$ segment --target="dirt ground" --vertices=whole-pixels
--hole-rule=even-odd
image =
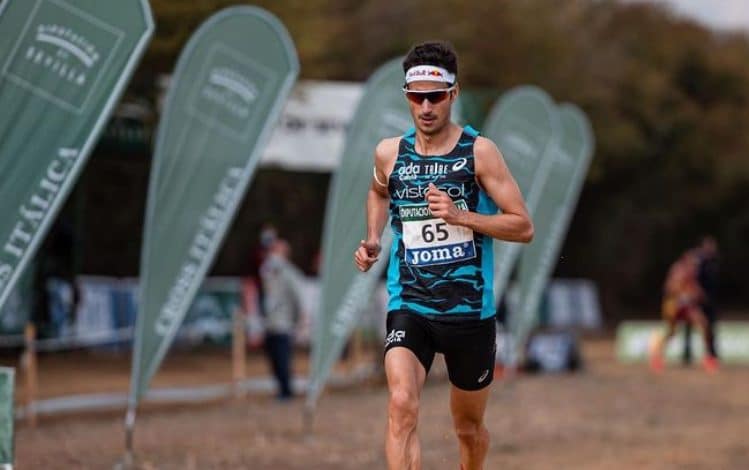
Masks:
[[[621,365],[614,360],[614,341],[597,339],[584,341],[585,371],[571,375],[523,375],[495,381],[486,421],[492,438],[486,469],[749,469],[749,370],[729,365],[712,377],[696,367],[673,366],[659,376],[652,376],[643,365]],[[382,450],[387,394],[383,385],[370,384],[329,391],[321,398],[312,434],[303,433],[302,399],[280,404],[264,394],[197,405],[151,406],[139,412],[135,441],[139,469],[386,469]],[[123,413],[118,411],[42,417],[34,430],[19,421],[16,436],[17,469],[111,469],[121,457],[124,443]],[[96,391],[125,391],[130,360],[77,355],[42,360],[41,388],[45,396]],[[449,387],[441,374],[435,374],[424,389],[419,428],[425,469],[457,469],[458,453],[447,405]],[[230,376],[229,353],[172,354],[155,381],[155,387],[224,382]],[[262,374],[264,365],[259,356],[250,359],[250,370]]]

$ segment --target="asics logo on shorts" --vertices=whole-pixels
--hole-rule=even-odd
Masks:
[[[488,376],[489,375],[489,371],[487,368],[480,377],[479,376],[478,383],[479,383],[483,382]]]
[[[385,346],[389,346],[392,343],[399,343],[405,338],[406,332],[405,330],[391,330],[387,336],[385,342]]]

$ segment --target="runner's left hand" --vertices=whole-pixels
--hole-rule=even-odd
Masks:
[[[459,219],[461,215],[461,211],[456,207],[449,195],[445,192],[440,190],[432,183],[430,183],[425,198],[431,212],[433,216],[441,218],[447,223],[451,225],[459,225]]]

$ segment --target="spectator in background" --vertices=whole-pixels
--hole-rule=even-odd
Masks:
[[[707,345],[709,355],[718,358],[715,336],[715,327],[717,319],[716,304],[719,271],[718,254],[718,246],[714,237],[707,235],[702,238],[696,250],[699,261],[697,276],[697,280],[703,292],[701,307],[707,323]],[[691,363],[692,356],[691,345],[691,324],[687,323],[685,330],[683,360],[685,364]]]
[[[300,317],[300,304],[298,284],[298,280],[301,274],[295,266],[289,261],[290,249],[288,242],[276,238],[269,246],[268,253],[260,267],[260,275],[264,289],[262,301],[265,334],[264,341],[264,348],[278,386],[277,398],[283,401],[293,398],[293,393],[291,381],[292,374],[291,370],[294,338],[294,331]]]
[[[266,223],[262,225],[257,244],[251,253],[250,266],[251,277],[257,286],[257,292],[260,311],[262,312],[263,308],[264,289],[262,279],[260,272],[263,263],[268,255],[271,246],[278,238],[277,230],[271,223]]]
[[[650,350],[650,368],[655,372],[661,372],[663,368],[663,352],[668,341],[674,334],[676,326],[679,322],[684,321],[697,325],[702,332],[705,343],[706,355],[704,362],[705,369],[709,372],[715,372],[718,366],[716,357],[710,353],[708,324],[701,307],[704,297],[704,293],[698,281],[698,273],[700,261],[699,251],[695,249],[685,252],[669,269],[664,287],[663,316],[666,323],[666,333],[656,335],[653,339]]]
[[[271,224],[267,223],[261,228],[260,237],[260,243],[261,247],[267,250],[274,242],[278,240],[278,236],[276,228]]]
[[[252,274],[259,282],[260,278],[260,268],[262,264],[267,256],[271,246],[278,238],[277,229],[271,224],[265,222],[261,228],[257,244],[251,255]]]

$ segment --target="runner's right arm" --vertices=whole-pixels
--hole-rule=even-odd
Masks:
[[[376,148],[375,152],[373,176],[368,194],[366,203],[367,213],[367,239],[361,241],[359,248],[355,252],[355,263],[359,270],[366,272],[377,260],[381,249],[380,238],[388,218],[389,194],[387,184],[390,173],[395,163],[399,138],[389,138],[381,141]]]

